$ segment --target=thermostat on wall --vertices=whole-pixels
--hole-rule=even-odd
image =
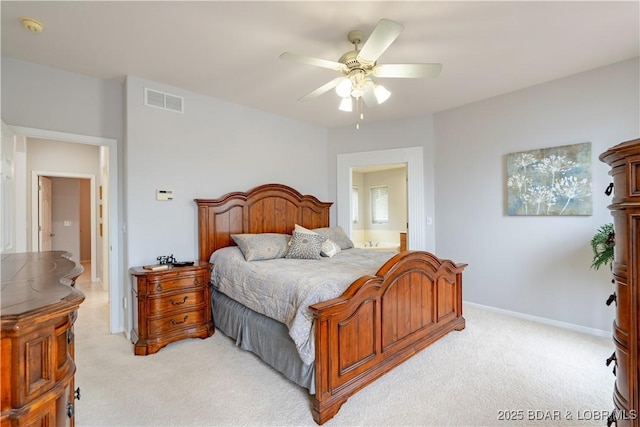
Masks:
[[[173,200],[173,191],[171,190],[156,190],[156,199],[160,201],[164,201]]]

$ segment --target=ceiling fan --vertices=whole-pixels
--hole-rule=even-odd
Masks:
[[[387,19],[381,19],[368,38],[360,48],[360,44],[364,38],[364,33],[360,30],[349,31],[347,38],[354,46],[354,50],[347,52],[336,61],[326,60],[288,52],[280,54],[281,59],[295,61],[306,64],[339,71],[342,75],[332,80],[303,96],[298,100],[303,101],[311,100],[335,88],[337,93],[342,98],[339,109],[345,111],[352,111],[354,101],[359,104],[361,99],[369,107],[377,106],[390,97],[390,92],[381,85],[375,82],[371,77],[384,78],[416,78],[437,77],[442,69],[441,63],[377,64],[378,59],[396,39],[404,28],[400,23]]]

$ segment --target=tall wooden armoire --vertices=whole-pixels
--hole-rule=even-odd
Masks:
[[[610,174],[613,178],[614,193],[612,202],[609,208],[613,217],[615,237],[613,276],[615,287],[616,314],[613,327],[613,338],[616,350],[607,363],[615,362],[615,371],[616,378],[613,396],[615,407],[609,418],[609,425],[615,423],[619,426],[640,426],[640,368],[639,364],[640,350],[638,340],[640,333],[640,292],[638,286],[640,267],[640,138],[616,145],[600,155],[599,159],[611,166]]]

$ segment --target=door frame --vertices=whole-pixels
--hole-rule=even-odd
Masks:
[[[123,258],[120,230],[119,208],[120,204],[119,180],[118,143],[116,139],[99,137],[18,126],[9,125],[15,134],[19,136],[63,141],[68,142],[101,146],[108,148],[108,184],[106,192],[108,199],[108,210],[103,220],[109,223],[107,239],[103,239],[104,244],[103,253],[108,255],[109,287],[109,311],[110,315],[109,324],[111,333],[117,333],[124,332],[124,308],[123,303],[124,275],[122,270]]]
[[[406,163],[407,167],[407,218],[408,222],[407,235],[407,248],[414,250],[424,250],[433,252],[436,248],[428,247],[426,238],[424,165],[423,146],[394,149],[351,153],[337,154],[337,223],[350,237],[352,229],[351,210],[352,168],[363,166]]]
[[[32,184],[31,193],[32,207],[31,211],[32,215],[31,227],[32,233],[32,249],[40,247],[39,225],[40,221],[39,190],[39,177],[46,177],[88,179],[90,180],[90,207],[91,223],[90,227],[91,251],[91,281],[96,281],[97,242],[96,199],[95,183],[96,181],[95,175],[89,174],[63,173],[59,172],[39,171],[34,170],[32,173]],[[77,254],[79,258],[81,254]]]
[[[37,241],[33,238],[32,249],[37,244],[38,252],[44,251],[46,246],[51,251],[53,233],[52,232],[52,208],[51,204],[52,194],[52,179],[48,176],[38,174],[36,177],[32,177],[32,180],[37,177],[37,222],[34,223],[32,214],[32,235],[37,233]],[[46,236],[46,232],[49,232],[49,237],[48,242],[45,246],[45,239],[42,237]],[[43,203],[49,199],[47,209],[43,209]],[[33,189],[32,187],[32,213],[34,204]],[[49,225],[48,229],[43,228],[45,225]],[[45,187],[48,187],[48,191],[45,191]],[[48,186],[44,184],[48,182]]]

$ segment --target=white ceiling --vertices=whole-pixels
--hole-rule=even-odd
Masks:
[[[287,51],[335,61],[353,46],[345,38],[350,30],[361,28],[367,35],[382,17],[402,23],[405,29],[380,59],[380,63],[438,62],[443,64],[442,74],[436,79],[384,79],[384,85],[393,92],[391,98],[378,108],[365,110],[365,122],[422,116],[638,56],[640,52],[640,3],[636,0],[626,2],[596,1],[541,2],[429,1],[389,2],[375,1],[334,2],[316,1],[193,1],[141,1],[1,2],[1,27],[2,55],[100,78],[123,80],[124,75],[132,75],[327,127],[355,124],[355,114],[337,111],[339,99],[333,90],[312,101],[301,102],[296,99],[340,75],[335,71],[278,59],[281,53]],[[24,15],[44,22],[45,30],[38,34],[23,30],[19,21]]]

